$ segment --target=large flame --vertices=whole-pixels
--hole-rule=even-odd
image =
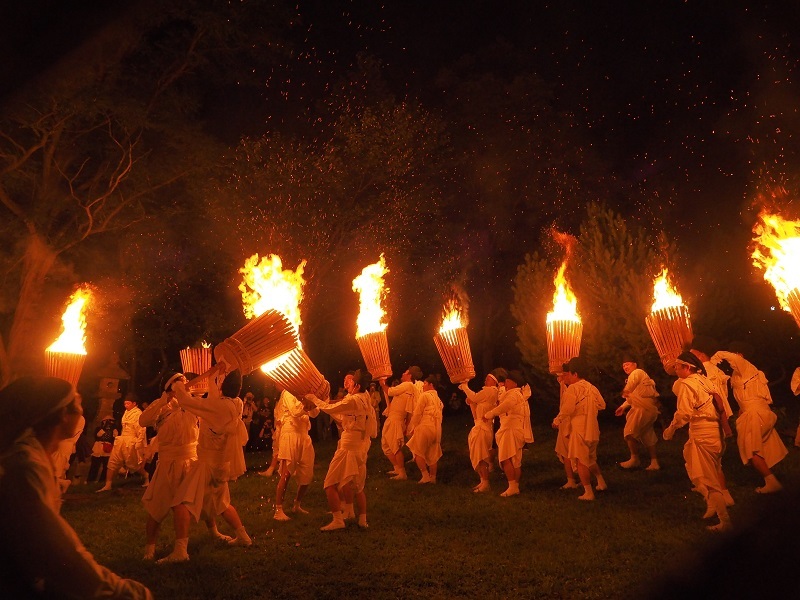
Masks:
[[[59,352],[84,355],[87,353],[85,348],[86,336],[86,321],[85,308],[91,297],[91,293],[88,288],[79,288],[71,297],[68,305],[62,316],[63,331],[57,339],[47,350],[51,352]]]
[[[668,277],[668,271],[665,267],[661,273],[654,281],[654,302],[651,309],[651,312],[666,308],[675,307],[679,307],[683,305],[683,301],[681,296],[677,291],[670,283]]]
[[[791,310],[786,298],[792,290],[800,290],[800,221],[790,221],[779,216],[762,211],[753,230],[756,237],[754,239],[755,247],[752,254],[753,264],[764,271],[764,277],[774,288],[781,306],[786,311]]]
[[[564,275],[568,261],[565,260],[560,267],[554,280],[555,288],[553,299],[553,310],[547,314],[546,322],[549,323],[555,321],[571,321],[580,323],[581,320],[577,312],[577,300],[568,283]]]
[[[439,332],[441,334],[448,331],[466,326],[462,317],[462,311],[455,300],[451,299],[447,303],[444,308],[442,323]]]
[[[303,275],[306,260],[302,260],[295,271],[283,268],[281,259],[273,253],[259,261],[259,255],[255,254],[245,261],[245,265],[240,271],[244,277],[243,281],[239,286],[242,296],[245,315],[251,319],[259,316],[269,309],[281,312],[290,322],[298,333],[302,320],[299,306],[303,296],[302,288],[305,282]],[[260,367],[266,374],[287,360],[290,353],[287,353]],[[302,346],[298,339],[298,347]]]
[[[386,313],[380,304],[388,291],[384,284],[383,278],[389,271],[386,266],[384,255],[381,253],[379,261],[364,268],[359,276],[352,281],[352,289],[359,293],[360,308],[357,320],[357,328],[356,337],[361,337],[367,334],[385,330],[388,324],[383,321]]]

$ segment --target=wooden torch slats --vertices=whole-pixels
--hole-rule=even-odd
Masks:
[[[46,349],[46,375],[53,377],[57,377],[65,380],[77,387],[86,356],[85,354],[81,354],[61,352],[54,352]]]
[[[367,369],[372,375],[374,379],[392,376],[392,369],[389,355],[388,344],[385,329],[384,331],[372,332],[356,338],[358,344]]]
[[[794,289],[787,295],[787,301],[789,305],[791,313],[799,327],[800,325],[800,290]]]
[[[452,383],[456,384],[468,381],[475,377],[475,373],[467,331],[463,326],[438,333],[433,338],[437,349]]]
[[[682,352],[686,344],[691,343],[693,336],[688,309],[682,305],[677,307],[668,307],[656,310],[646,317],[646,325],[664,367],[668,368]]]
[[[567,362],[572,358],[579,356],[582,333],[582,323],[570,320],[555,320],[547,323],[547,341],[549,369],[550,373],[558,373],[562,371],[563,364]]]
[[[228,364],[238,366],[242,375],[248,374],[263,365],[295,349],[298,343],[297,334],[294,327],[285,317],[282,313],[274,310],[268,310],[260,316],[250,321],[240,330],[214,348],[214,354],[218,362],[224,359]]]
[[[320,396],[327,395],[322,393],[327,387],[326,380],[304,351],[300,348],[295,348],[278,366],[269,371],[267,375],[296,397],[300,398],[310,393]],[[328,400],[327,396],[321,399]]]
[[[180,356],[183,372],[187,373],[204,374],[211,369],[211,362],[212,354],[210,348],[202,347],[197,347],[193,348],[185,348],[180,350]],[[197,381],[191,387],[191,391],[199,393],[207,392],[209,388],[208,376],[205,376],[192,381]]]

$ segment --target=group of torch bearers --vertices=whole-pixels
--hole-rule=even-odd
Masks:
[[[313,473],[314,452],[308,432],[311,418],[324,411],[336,420],[342,433],[323,485],[333,519],[322,531],[344,529],[346,519],[358,516],[358,526],[367,527],[365,486],[367,453],[378,432],[378,417],[367,389],[370,381],[379,381],[387,401],[380,444],[396,479],[407,479],[403,446],[407,444],[421,473],[420,483],[435,483],[441,448],[442,405],[431,379],[424,380],[417,366],[404,371],[400,385],[389,387],[385,382],[392,374],[381,302],[385,293],[382,277],[388,272],[383,255],[352,282],[361,302],[356,338],[367,368],[351,372],[344,378],[345,398],[330,400],[330,386],[301,346],[299,333],[304,261],[295,271],[284,270],[277,255],[259,261],[257,254],[245,263],[241,288],[249,323],[212,349],[206,346],[181,352],[184,373],[172,373],[163,383],[163,395],[138,416],[138,425],[157,428],[159,461],[143,499],[147,514],[145,558],[152,559],[160,523],[172,512],[175,524],[175,548],[159,562],[187,561],[189,522],[203,518],[213,534],[236,546],[252,543],[230,498],[228,483],[245,472],[243,448],[247,435],[242,422],[241,378],[260,367],[280,389],[281,432],[275,448],[280,463],[275,520],[289,520],[282,503],[290,477],[296,477],[298,489],[291,511],[304,512],[301,502]],[[765,478],[759,493],[777,492],[782,487],[770,469],[788,453],[774,429],[775,419],[765,376],[734,347],[720,352],[710,340],[693,336],[688,311],[677,293],[669,288],[666,269],[655,285],[656,300],[645,322],[666,370],[679,377],[674,386],[678,409],[662,436],[669,441],[679,427],[689,424],[689,439],[683,451],[689,478],[707,501],[706,517],[718,516],[717,531],[731,527],[727,508],[734,502],[727,489],[721,463],[725,440],[732,435],[728,422],[732,414],[727,398],[728,378],[740,409],[736,424],[739,455]],[[533,441],[530,413],[530,389],[519,372],[498,368],[486,375],[481,391],[472,391],[466,384],[475,376],[465,322],[457,306],[451,305],[434,341],[451,380],[465,393],[475,421],[468,439],[470,461],[480,480],[473,491],[488,492],[490,467],[497,459],[509,484],[502,497],[519,495],[523,447]],[[561,383],[560,409],[551,426],[557,430],[556,453],[563,464],[567,480],[563,488],[582,488],[581,500],[591,500],[608,486],[597,463],[598,413],[606,404],[597,388],[586,380],[588,366],[580,356],[582,324],[565,278],[566,260],[556,275],[553,311],[547,315],[546,326],[550,370]],[[57,343],[47,350],[47,372],[71,384],[72,393],[34,393],[42,382],[19,380],[1,392],[27,397],[30,409],[8,418],[9,424],[36,425],[31,419],[51,418],[52,412],[79,413],[79,400],[74,391],[85,354],[85,317],[72,304],[64,316],[65,337],[78,338],[78,347]],[[762,267],[770,254],[775,263],[764,267],[785,309],[790,310],[800,325],[800,286],[797,257],[800,223],[763,215],[755,261]],[[627,414],[624,435],[631,456],[619,466],[632,469],[640,464],[639,450],[646,447],[650,460],[647,470],[659,469],[653,425],[658,417],[657,393],[652,381],[631,356],[622,363],[628,379],[617,415]],[[33,433],[44,449],[75,434],[71,417],[68,425]],[[222,536],[215,525],[217,516],[228,521],[236,537]],[[127,464],[124,456],[116,458],[104,490],[109,489],[116,466]],[[96,575],[126,587],[93,562]],[[20,432],[1,432],[5,443]],[[491,423],[499,417],[500,425],[495,434]],[[62,518],[59,526],[75,537]],[[84,305],[85,297],[76,295],[76,304]],[[0,409],[12,403],[4,396]],[[75,538],[77,553],[85,552]]]

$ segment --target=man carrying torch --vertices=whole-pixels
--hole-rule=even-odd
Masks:
[[[416,383],[422,379],[422,370],[417,366],[411,366],[402,375],[400,384],[389,388],[385,379],[381,378],[380,383],[387,405],[385,412],[386,418],[382,432],[381,445],[384,453],[395,468],[390,472],[392,479],[401,480],[406,480],[405,459],[402,449],[405,444],[405,439],[410,416],[413,412],[416,400],[421,393]]]

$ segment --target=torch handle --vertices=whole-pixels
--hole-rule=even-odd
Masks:
[[[209,378],[224,368],[224,362],[218,362],[204,373],[199,375],[187,383],[187,387],[194,385],[204,378]]]

